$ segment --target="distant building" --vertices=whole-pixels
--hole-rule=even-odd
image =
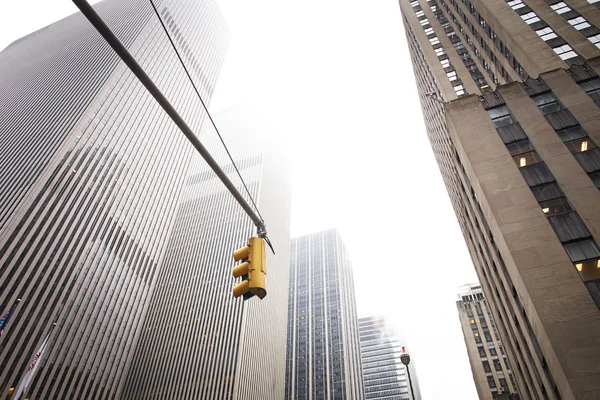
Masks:
[[[497,399],[500,394],[509,395],[518,394],[516,383],[486,300],[479,284],[469,284],[460,288],[457,302],[456,302],[474,379],[480,400]]]
[[[428,136],[489,307],[506,350],[522,398],[553,400],[593,398],[600,397],[600,268],[600,0],[399,0],[407,40]]]
[[[267,296],[261,300],[255,297],[247,301],[232,296],[232,286],[241,280],[233,278],[231,271],[234,265],[233,251],[246,245],[248,238],[255,235],[256,227],[203,159],[197,155],[190,170],[167,248],[163,267],[158,275],[155,288],[127,377],[121,400],[150,399],[250,399],[279,400],[284,396],[285,382],[286,341],[290,228],[291,187],[283,150],[279,145],[278,135],[254,117],[257,113],[237,107],[213,115],[241,174],[267,223],[268,233],[276,251],[275,256],[267,247]],[[202,132],[203,142],[213,153],[233,182],[242,185],[214,130],[208,126]]]
[[[353,278],[350,260],[340,235],[336,230],[329,230],[295,238],[291,240],[290,261],[287,343],[286,387],[285,399],[362,399],[364,394],[360,360],[360,349]]]
[[[372,316],[367,316],[359,319],[359,328],[362,368],[365,391],[365,399],[412,400],[421,400],[417,376],[413,358],[409,365],[415,398],[411,398],[410,390],[406,367],[401,361],[402,348],[406,345],[391,329],[384,318]]]

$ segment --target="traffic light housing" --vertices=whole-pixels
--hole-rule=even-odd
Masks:
[[[235,278],[242,277],[242,282],[233,287],[233,295],[236,297],[243,295],[244,300],[248,299],[256,295],[262,300],[266,295],[266,260],[265,243],[264,239],[256,237],[251,237],[246,247],[239,249],[234,252],[234,261],[241,261],[243,263],[233,268],[232,273]]]

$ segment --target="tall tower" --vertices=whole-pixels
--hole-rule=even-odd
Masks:
[[[456,304],[474,379],[480,400],[492,400],[502,394],[507,398],[518,393],[515,380],[503,347],[493,318],[479,284],[469,284],[460,288]]]
[[[172,121],[82,15],[77,13],[18,40],[0,53],[0,188],[0,307],[6,311],[17,298],[22,298],[0,341],[0,398],[12,393],[53,322],[57,323],[51,335],[39,369],[26,394],[31,399],[116,398],[162,261],[193,149]],[[141,0],[104,0],[94,7],[196,132],[202,124],[202,107],[149,3]],[[162,1],[157,5],[206,101],[210,99],[224,55],[228,33],[214,1]]]
[[[321,399],[331,398],[338,399],[363,399],[364,393],[360,359],[360,349],[352,268],[348,254],[337,230],[329,230],[295,238],[291,241],[290,260],[288,318],[287,336],[286,399],[304,399],[308,398]]]
[[[164,264],[160,271],[121,399],[280,399],[284,396],[286,342],[288,279],[289,261],[291,188],[284,155],[275,135],[266,135],[267,129],[252,118],[251,113],[236,108],[212,115],[250,191],[267,223],[270,238],[276,250],[275,256],[267,248],[267,296],[262,300],[255,298],[245,302],[232,296],[235,280],[230,272],[234,265],[233,250],[244,246],[255,230],[253,223],[205,162],[197,156],[190,171],[165,256]],[[233,182],[240,182],[231,163],[223,152],[214,151],[218,160]],[[222,146],[214,130],[207,129],[201,134],[208,148]]]
[[[410,386],[405,365],[402,362],[400,357],[406,344],[402,340],[388,325],[385,318],[373,316],[366,316],[359,319],[359,330],[362,366],[365,392],[365,399],[412,400],[421,400],[417,376],[413,359],[409,365],[415,398],[411,398]]]
[[[586,399],[600,396],[600,335],[600,206],[600,110],[597,103],[600,93],[599,2],[590,0],[399,0],[428,134],[487,301],[506,349],[521,396],[526,399]]]

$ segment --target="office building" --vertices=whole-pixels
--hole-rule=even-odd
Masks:
[[[291,242],[290,257],[286,375],[285,399],[362,399],[364,395],[360,357],[360,348],[353,278],[351,262],[338,230],[329,230],[293,238]]]
[[[414,360],[412,356],[409,364],[411,379],[415,396],[412,398],[406,367],[401,361],[400,356],[406,348],[406,344],[400,336],[393,331],[385,318],[376,316],[366,316],[359,319],[359,330],[363,378],[364,382],[365,399],[412,400],[421,400]]]
[[[600,236],[600,148],[600,110],[597,103],[600,92],[599,3],[592,0],[399,0],[428,134],[484,293],[509,359],[520,395],[525,399],[587,399],[600,396],[600,335]]]
[[[167,115],[91,25],[79,12],[18,40],[0,53],[0,283],[0,307],[3,311],[22,298],[0,341],[0,398],[11,396],[53,322],[57,323],[25,397],[32,399],[110,399],[117,398],[163,257],[194,149]],[[105,0],[93,6],[196,132],[204,119],[201,105],[149,2],[140,0]],[[160,1],[158,8],[205,100],[210,100],[229,36],[214,1]]]
[[[241,280],[233,278],[231,271],[234,266],[233,251],[244,246],[256,230],[251,220],[205,162],[198,157],[190,171],[165,256],[134,355],[121,399],[280,399],[284,397],[285,377],[288,278],[289,264],[291,187],[287,174],[284,150],[277,139],[281,134],[267,136],[268,128],[251,118],[255,113],[235,108],[212,115],[267,225],[269,237],[275,248],[276,256],[267,247],[267,296],[261,300],[255,297],[246,301],[232,297],[232,287]],[[224,152],[213,151],[233,182],[239,185],[240,181]],[[213,129],[206,129],[202,136],[209,147],[220,147],[220,141]]]
[[[490,310],[479,284],[470,284],[459,288],[458,299],[456,303],[475,384],[480,400],[497,399],[500,394],[508,396],[517,394],[516,382],[513,375]]]

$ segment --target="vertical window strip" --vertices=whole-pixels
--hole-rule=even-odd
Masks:
[[[465,66],[469,71],[473,80],[474,80],[479,87],[483,88],[488,87],[487,81],[468,51],[464,44],[460,40],[453,44],[455,48],[462,60]],[[452,28],[448,20],[443,13],[442,8],[437,6],[436,0],[431,0],[431,8],[442,27],[449,34],[455,30],[449,31]],[[493,73],[489,70],[486,71],[494,78]]]
[[[485,108],[491,120],[537,200],[541,208],[565,249],[599,309],[600,309],[600,296],[594,291],[596,286],[600,287],[600,249],[582,220],[531,143],[523,130],[513,116],[506,104]],[[534,100],[542,112],[547,109],[553,112],[560,111],[560,104],[545,92],[541,94]],[[504,132],[510,128],[520,132],[520,136],[507,136]],[[588,282],[594,282],[594,288],[590,288]]]
[[[426,17],[424,12],[418,4],[413,6],[413,9],[431,45],[436,53],[440,53],[438,59],[443,67],[447,77],[452,84],[455,92],[459,98],[468,94],[448,56],[437,50],[441,45],[439,39],[435,33],[430,23]]]
[[[551,90],[546,90],[538,93],[530,93],[530,97],[555,131],[596,186],[600,190],[600,182],[595,178],[600,172],[600,150],[595,142],[589,137],[587,133],[572,114],[559,102],[557,98]],[[593,87],[600,86],[600,81],[597,77],[595,80],[582,82],[582,86],[587,84]],[[548,87],[544,82],[542,86],[547,89]],[[590,84],[592,81],[596,84]]]

